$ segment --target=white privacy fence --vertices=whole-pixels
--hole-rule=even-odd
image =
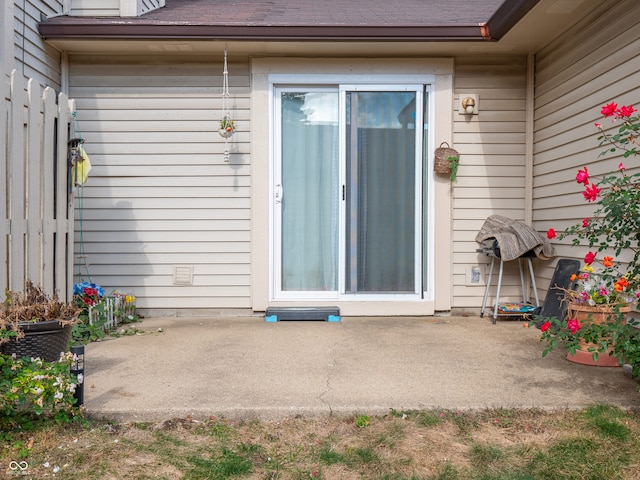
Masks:
[[[57,93],[51,87],[43,88],[35,79],[28,79],[14,69],[10,77],[2,77],[2,101],[0,113],[0,170],[3,175],[0,201],[0,251],[5,252],[5,262],[0,273],[0,291],[3,297],[6,289],[22,290],[27,280],[40,284],[47,293],[57,292],[63,301],[72,297],[73,267],[73,199],[68,162],[68,144],[73,117],[74,105],[64,93]]]

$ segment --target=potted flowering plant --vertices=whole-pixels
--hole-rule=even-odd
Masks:
[[[61,353],[67,351],[72,327],[78,320],[79,309],[74,302],[61,302],[56,295],[48,295],[40,286],[28,281],[23,292],[15,291],[8,292],[5,301],[0,308],[0,349],[3,353],[11,355],[39,357],[47,361],[57,361]]]
[[[99,285],[94,283],[83,281],[84,282],[75,283],[73,287],[74,301],[79,310],[78,323],[73,327],[72,336],[74,343],[81,344],[86,344],[92,341],[96,341],[105,337],[105,330],[104,326],[105,320],[104,312],[106,307],[103,299],[105,296],[105,290]],[[92,310],[94,312],[95,322],[91,319]]]
[[[572,245],[588,245],[589,251],[584,257],[585,267],[575,277],[575,288],[567,292],[569,303],[567,320],[555,318],[545,319],[541,324],[542,340],[547,343],[543,356],[560,345],[567,347],[569,359],[576,359],[576,352],[585,352],[596,365],[601,356],[612,357],[617,365],[626,362],[631,364],[634,376],[640,374],[640,331],[636,327],[637,322],[626,315],[637,303],[640,293],[640,173],[629,173],[621,161],[616,171],[600,176],[593,176],[585,165],[576,175],[576,182],[584,186],[583,196],[586,201],[598,205],[592,216],[560,232],[552,228],[546,233],[549,239],[573,236]],[[609,153],[621,154],[623,159],[638,155],[637,143],[640,124],[634,106],[619,106],[613,102],[602,107],[601,114],[618,125],[613,133],[598,123],[600,145],[607,148],[599,156]]]
[[[72,327],[77,321],[79,310],[75,302],[63,302],[55,295],[48,295],[40,286],[28,281],[23,292],[8,291],[4,302],[0,307],[0,429],[13,428],[31,415],[52,415],[59,421],[68,421],[78,413],[76,391],[78,384],[82,383],[82,377],[74,373],[70,368],[75,360],[74,355],[67,351]]]

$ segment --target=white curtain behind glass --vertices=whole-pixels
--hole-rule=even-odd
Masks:
[[[347,99],[348,160],[347,165],[350,190],[348,194],[347,213],[347,290],[353,293],[413,293],[415,288],[415,109],[416,95],[412,92],[349,92]]]
[[[338,203],[339,199],[338,168],[338,92],[284,92],[281,97],[282,119],[282,233],[282,291],[337,291],[338,223]]]

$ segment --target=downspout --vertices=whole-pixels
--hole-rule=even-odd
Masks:
[[[14,4],[13,0],[7,1],[5,0],[0,8],[2,15],[0,22],[0,65],[2,76],[1,78],[4,83],[5,75],[7,78],[14,67],[14,25],[13,21],[14,17]]]
[[[534,144],[534,124],[535,64],[535,55],[531,52],[527,57],[526,85],[525,100],[525,184],[524,211],[525,223],[533,226],[533,168],[534,152],[533,148]],[[526,278],[526,287],[528,293],[534,288],[529,278]],[[536,299],[538,298],[538,292],[533,292]],[[534,271],[529,273],[534,276]]]
[[[60,90],[68,96],[69,94],[69,63],[68,56],[67,52],[61,52],[60,65],[61,70],[60,79]]]
[[[481,35],[484,40],[491,40],[491,34],[490,34],[488,25],[485,23],[481,23],[479,26]]]
[[[525,101],[525,186],[524,209],[525,223],[531,225],[533,221],[533,159],[534,114],[535,55],[530,53],[527,58],[526,86]]]

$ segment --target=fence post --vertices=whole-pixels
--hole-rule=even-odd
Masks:
[[[7,172],[8,166],[8,118],[10,106],[10,77],[5,75],[3,71],[0,86],[0,167],[2,172]],[[8,253],[8,238],[10,231],[10,222],[7,207],[7,193],[10,187],[9,183],[9,179],[6,175],[0,180],[2,187],[2,193],[0,196],[0,212],[2,212],[0,219],[0,251]],[[9,258],[5,253],[5,259],[0,271],[0,292],[4,292],[8,287],[8,280]]]
[[[27,204],[27,279],[42,285],[43,276],[41,251],[42,253],[42,185],[45,180],[42,174],[42,126],[43,128],[41,109],[42,101],[40,84],[33,79],[29,79],[27,90],[28,105],[27,146],[27,180],[26,184],[27,188],[26,200]]]
[[[9,129],[8,161],[9,165],[8,174],[9,200],[10,204],[9,213],[10,227],[9,244],[9,288],[22,290],[25,280],[25,259],[24,238],[26,234],[25,189],[26,170],[25,165],[24,138],[25,119],[24,114],[25,98],[24,77],[14,69],[11,74]]]
[[[55,291],[53,268],[55,260],[55,235],[56,227],[54,211],[55,199],[55,183],[51,180],[43,183],[43,254],[43,285],[44,291],[51,292]],[[43,124],[43,166],[42,171],[44,179],[54,179],[56,147],[56,141],[55,134],[57,118],[56,91],[50,87],[45,87],[43,95],[44,101]]]

